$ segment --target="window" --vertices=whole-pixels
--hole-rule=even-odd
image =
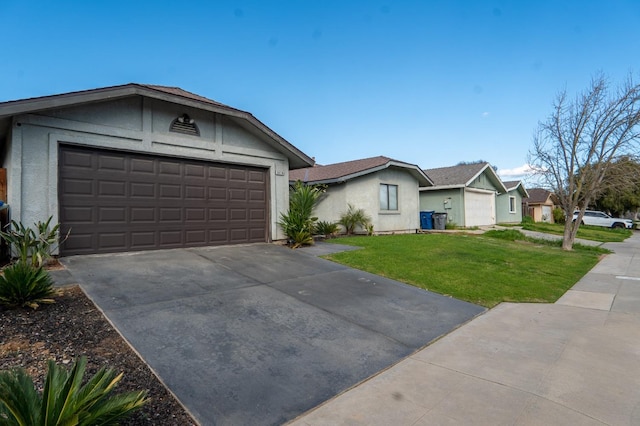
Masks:
[[[509,199],[509,212],[511,213],[515,213],[516,211],[516,199],[514,196],[510,196]]]
[[[398,211],[398,186],[396,185],[380,184],[380,210],[391,210]]]

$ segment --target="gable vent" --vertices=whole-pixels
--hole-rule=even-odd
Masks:
[[[175,132],[197,136],[201,136],[199,130],[194,120],[188,114],[184,114],[173,120],[170,127],[170,131]]]

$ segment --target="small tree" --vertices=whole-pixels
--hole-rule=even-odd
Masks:
[[[608,82],[601,74],[593,79],[589,88],[571,101],[565,90],[557,96],[552,113],[546,121],[540,122],[534,138],[534,145],[529,154],[529,161],[536,173],[542,177],[553,190],[566,217],[571,219],[575,210],[579,210],[579,215],[576,221],[566,220],[562,245],[563,250],[571,250],[581,221],[587,207],[603,190],[603,180],[613,161],[637,147],[640,118],[640,86],[633,83],[631,77],[612,94]]]

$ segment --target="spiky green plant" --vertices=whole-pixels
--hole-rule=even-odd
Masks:
[[[69,371],[50,360],[42,394],[38,393],[30,377],[22,369],[0,372],[0,423],[13,426],[50,426],[77,425],[81,426],[98,425],[117,425],[119,421],[144,405],[148,401],[145,391],[132,392],[115,395],[110,395],[124,374],[116,374],[113,369],[102,368],[82,386],[86,365],[86,358],[82,357]]]
[[[347,235],[353,234],[358,226],[366,230],[368,225],[371,223],[371,219],[362,208],[358,209],[353,206],[349,202],[347,211],[341,214],[338,224],[342,225],[345,229]],[[373,228],[370,229],[373,231]]]
[[[307,185],[300,181],[296,181],[290,192],[289,210],[285,213],[281,214],[279,224],[287,237],[291,242],[293,248],[306,244],[310,244],[314,241],[312,237],[317,217],[312,216],[314,208],[322,195],[325,191],[326,187],[319,185]]]
[[[340,227],[337,223],[326,221],[317,221],[315,228],[315,233],[328,237],[332,237],[336,235],[340,231]]]
[[[53,287],[53,280],[49,274],[41,267],[35,267],[28,263],[19,261],[4,268],[0,277],[0,305],[5,305],[11,307],[26,307],[37,308],[40,303],[54,303],[53,297],[59,292]]]
[[[69,237],[69,232],[61,240],[59,234],[60,223],[50,228],[52,217],[50,216],[45,222],[39,221],[34,224],[37,230],[37,234],[32,228],[24,226],[21,222],[12,221],[5,231],[0,231],[0,238],[4,239],[11,248],[12,254],[17,257],[18,261],[25,262],[29,261],[35,266],[43,266],[51,257],[56,248]]]

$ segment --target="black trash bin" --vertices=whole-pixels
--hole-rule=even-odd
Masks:
[[[447,213],[433,213],[433,217],[434,229],[439,230],[445,230],[446,226],[447,218]]]
[[[421,211],[420,214],[420,223],[421,229],[433,229],[433,215],[434,211]]]

